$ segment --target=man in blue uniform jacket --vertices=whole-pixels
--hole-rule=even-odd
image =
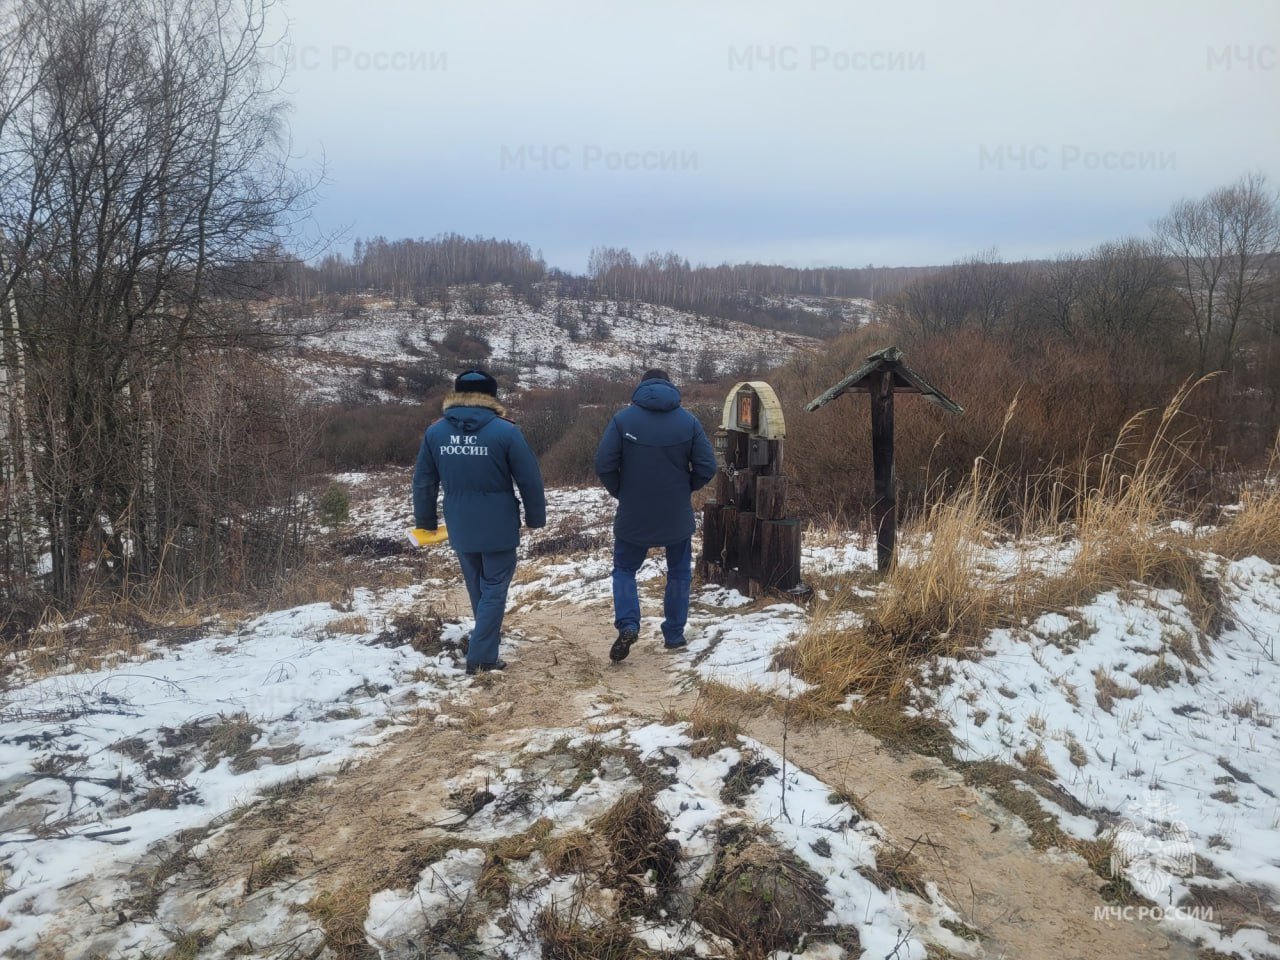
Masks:
[[[505,417],[505,410],[497,400],[497,382],[482,370],[469,370],[456,377],[454,391],[443,400],[443,417],[426,430],[413,475],[413,502],[416,527],[431,531],[437,528],[437,494],[440,483],[445,487],[444,510],[450,543],[457,555],[475,619],[467,652],[466,673],[503,669],[507,666],[497,655],[508,590],[516,566],[522,498],[526,526],[535,529],[546,525],[546,503],[538,461],[517,425]]]
[[[610,650],[611,661],[624,661],[638,636],[641,615],[635,575],[651,547],[665,547],[667,570],[662,633],[665,649],[684,648],[692,567],[691,541],[695,526],[690,494],[706,485],[716,475],[715,453],[699,421],[681,406],[681,394],[662,369],[647,370],[633,396],[631,405],[614,416],[604,433],[595,456],[595,470],[609,493],[619,500],[614,523],[615,542],[612,579],[617,637]]]

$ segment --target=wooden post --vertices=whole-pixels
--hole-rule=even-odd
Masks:
[[[720,505],[728,505],[731,501],[731,487],[729,478],[726,471],[721,464],[717,464],[718,468],[714,483],[714,501]]]
[[[757,528],[756,513],[747,511],[740,511],[737,518],[737,543],[736,547],[737,567],[740,573],[749,578],[758,575],[757,564],[757,553],[756,532]]]
[[[887,571],[893,562],[896,538],[896,509],[893,442],[894,438],[893,403],[894,373],[890,370],[881,370],[875,374],[870,385],[874,486],[873,520],[876,530],[878,571]]]
[[[761,553],[761,567],[759,578],[765,587],[783,590],[791,590],[800,584],[801,530],[799,522],[794,520],[771,520],[760,523]]]
[[[721,504],[709,503],[703,507],[703,557],[704,563],[713,563],[720,566],[723,558],[724,538],[722,519],[722,512],[724,508]]]
[[[739,510],[735,507],[726,507],[721,512],[721,532],[723,540],[723,567],[727,570],[737,568],[739,560],[738,555],[738,530]]]
[[[787,478],[780,476],[762,476],[757,478],[756,497],[756,514],[762,520],[784,519],[786,506]]]
[[[733,504],[741,511],[753,511],[755,506],[754,499],[754,473],[748,468],[736,474],[733,479]]]

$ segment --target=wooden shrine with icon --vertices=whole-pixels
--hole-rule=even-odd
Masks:
[[[785,432],[785,423],[781,405],[771,385],[760,380],[736,384],[725,399],[720,427],[715,433],[714,442],[719,469],[714,485],[714,498],[703,507],[703,550],[699,568],[704,581],[723,584],[753,598],[772,590],[803,596],[809,593],[801,582],[801,523],[787,516],[787,478],[782,474]]]

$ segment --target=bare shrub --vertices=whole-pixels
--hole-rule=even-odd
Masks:
[[[488,358],[492,351],[490,342],[477,328],[460,324],[455,324],[450,327],[441,341],[441,347],[462,362],[477,362]]]
[[[390,464],[408,465],[414,462],[419,451],[425,429],[439,414],[438,404],[427,407],[403,404],[371,404],[355,406],[334,406],[323,408],[318,415],[318,425],[314,456],[318,466],[327,470],[351,470],[380,467]]]

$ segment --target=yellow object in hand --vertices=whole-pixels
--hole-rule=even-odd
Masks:
[[[405,532],[412,546],[419,549],[442,543],[448,539],[448,534],[445,525],[441,524],[433,532],[420,528],[414,528]]]

